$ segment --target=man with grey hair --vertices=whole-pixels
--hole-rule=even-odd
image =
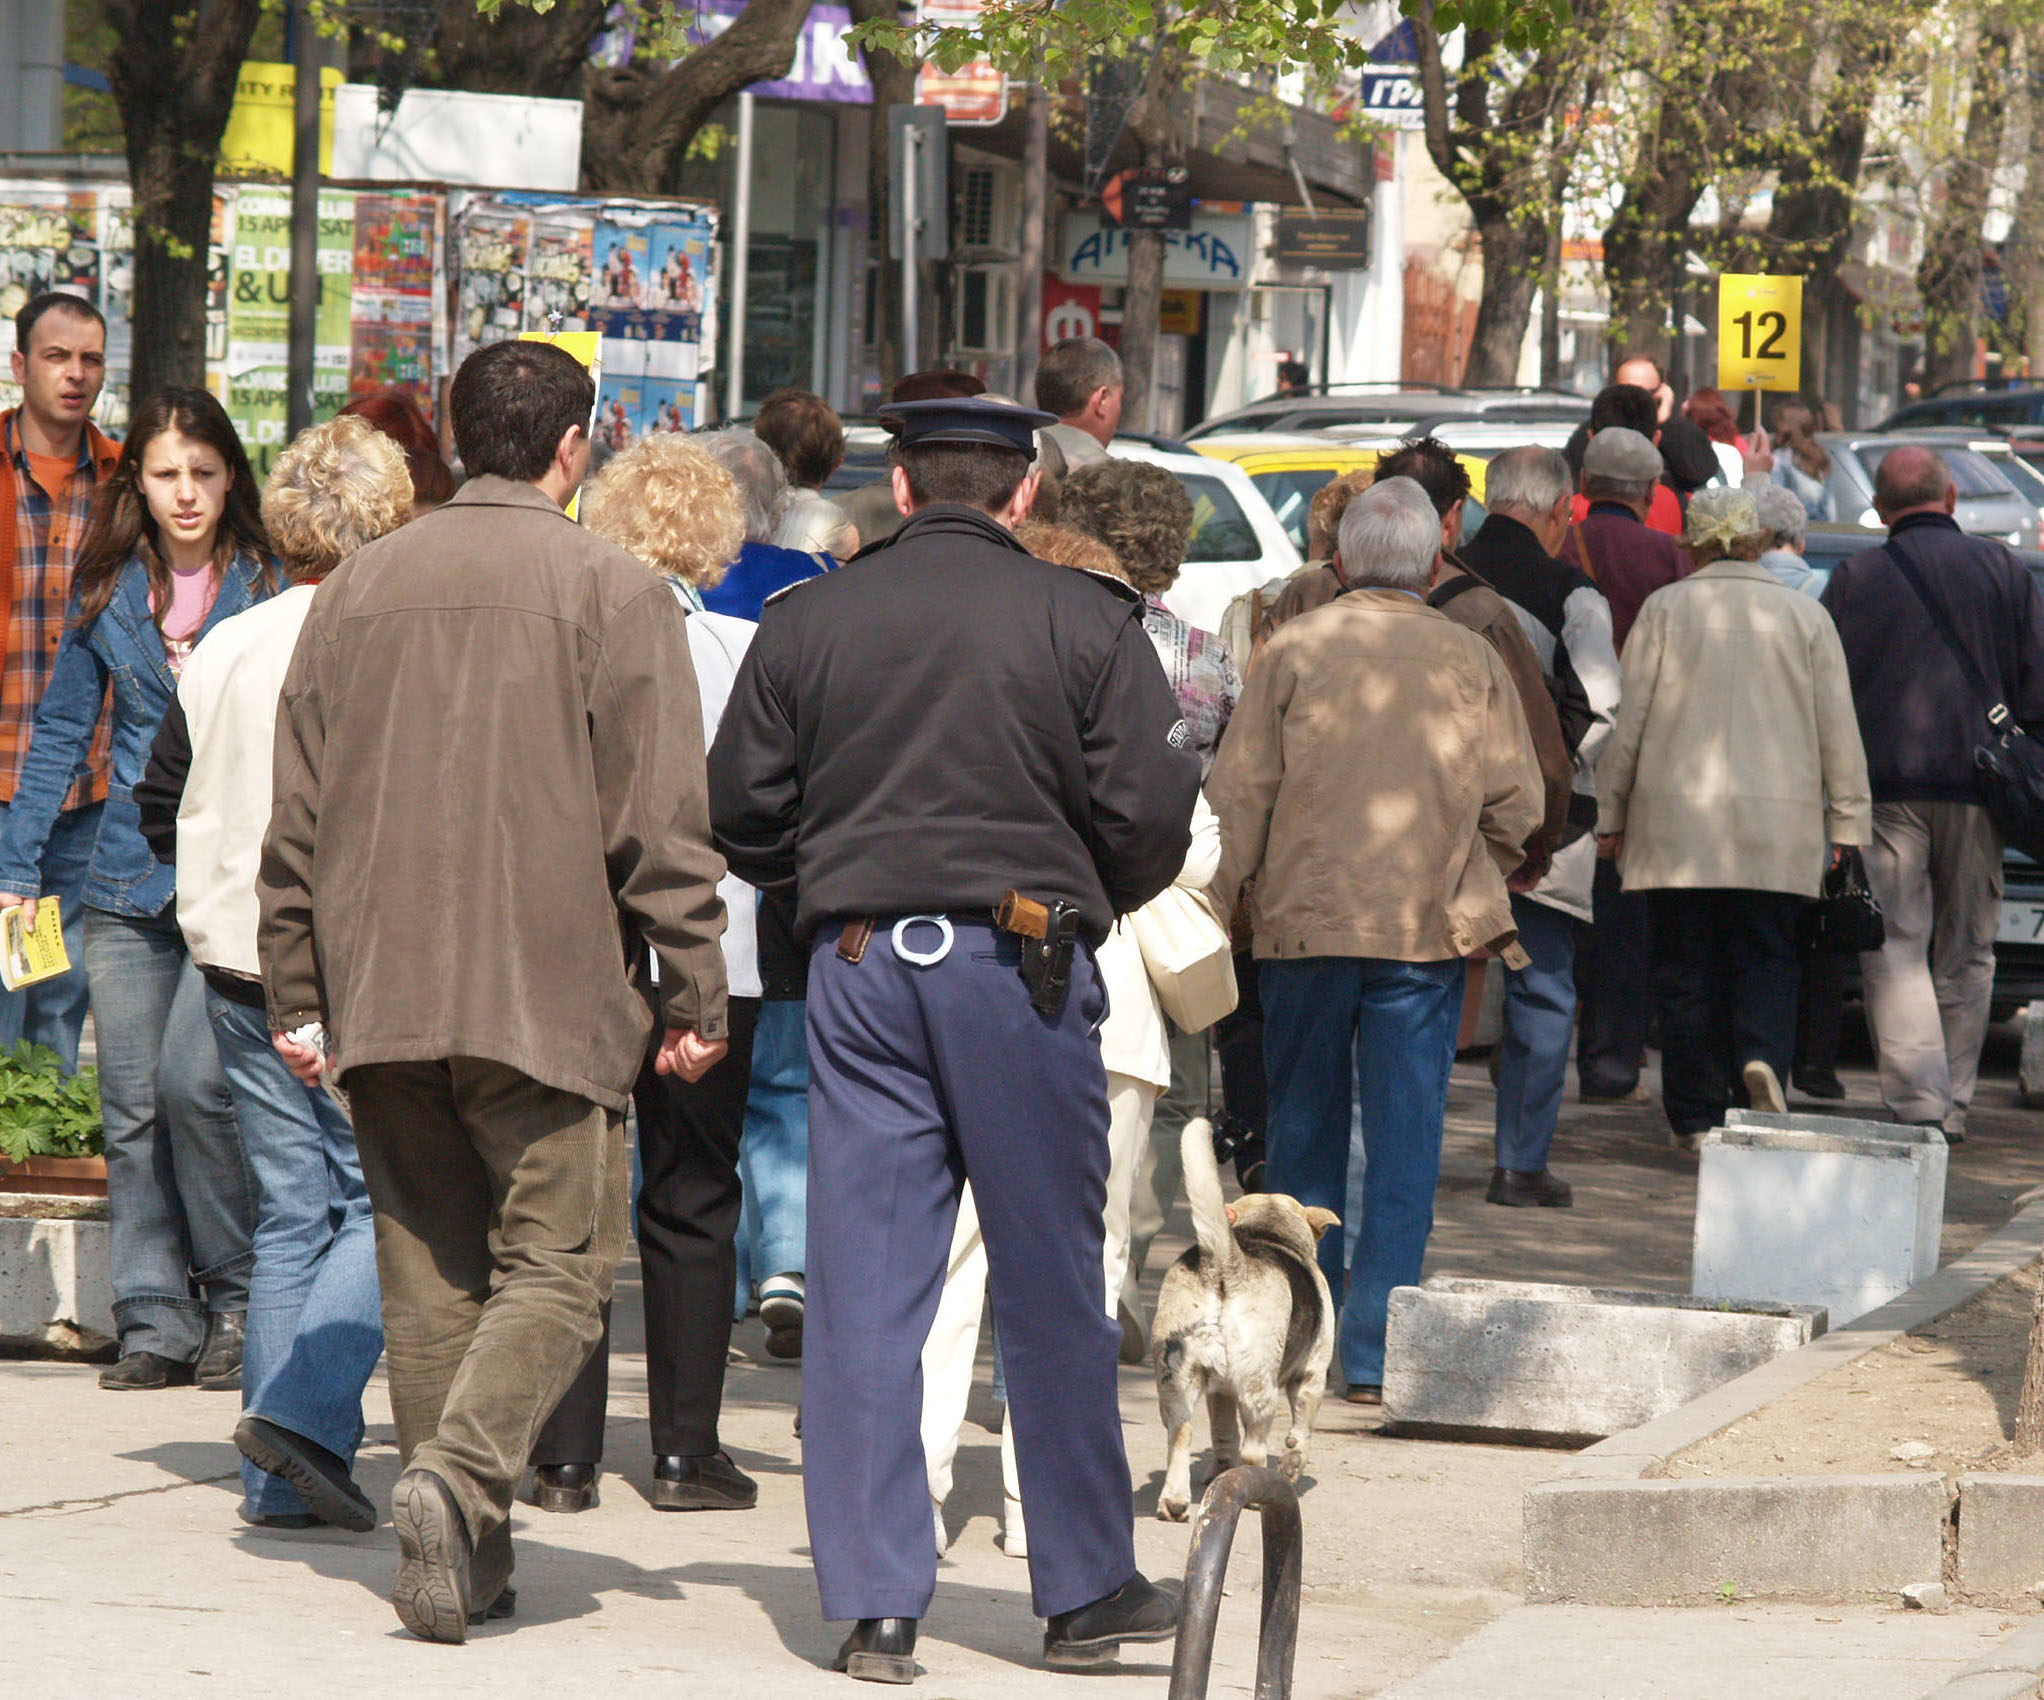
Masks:
[[[1074,337],[1055,342],[1040,358],[1034,380],[1035,402],[1040,409],[1057,415],[1058,422],[1038,434],[1058,445],[1068,467],[1075,468],[1103,460],[1121,422],[1125,383],[1117,351],[1095,337]]]
[[[767,443],[749,428],[729,426],[699,433],[696,439],[733,479],[745,511],[746,533],[739,553],[721,582],[700,592],[706,611],[757,622],[766,599],[779,591],[827,570],[821,558],[805,550],[783,547],[774,542],[788,499],[787,476],[779,458]]]
[[[1439,518],[1416,483],[1397,477],[1358,493],[1340,523],[1339,548],[1351,589],[1278,630],[1251,671],[1207,786],[1224,840],[1212,894],[1226,913],[1249,882],[1269,1073],[1268,1187],[1339,1213],[1347,1200],[1352,1102],[1359,1105],[1364,1148],[1363,1211],[1342,1307],[1340,1356],[1352,1401],[1380,1399],[1388,1292],[1418,1279],[1431,1224],[1449,1077],[1468,957],[1485,948],[1521,963],[1505,887],[1543,813],[1541,779],[1517,692],[1496,650],[1424,601],[1439,547]],[[1321,1258],[1335,1292],[1343,1293],[1342,1233],[1321,1240]]]
[[[1574,484],[1564,456],[1551,449],[1528,445],[1499,455],[1489,465],[1486,484],[1487,520],[1460,553],[1464,564],[1516,608],[1562,711],[1562,730],[1573,760],[1570,817],[1545,876],[1529,886],[1514,882],[1513,917],[1529,960],[1524,969],[1507,969],[1497,1072],[1496,1164],[1486,1198],[1495,1205],[1571,1205],[1572,1189],[1548,1171],[1547,1158],[1559,1116],[1576,1013],[1575,928],[1594,919],[1596,761],[1615,723],[1620,683],[1609,604],[1589,577],[1553,558],[1569,528]]]

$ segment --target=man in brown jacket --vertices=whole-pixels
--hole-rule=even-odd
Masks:
[[[329,1067],[349,1088],[365,1178],[375,1210],[390,1389],[403,1465],[392,1508],[403,1554],[393,1597],[401,1622],[423,1639],[462,1642],[472,1617],[509,1614],[509,1506],[535,1432],[590,1354],[624,1243],[629,1198],[622,1118],[649,1039],[649,1007],[627,969],[652,947],[665,1035],[656,1066],[694,1081],[725,1052],[726,994],[698,693],[681,608],[662,580],[561,513],[586,472],[593,391],[586,371],[552,345],[501,342],[464,361],[451,392],[455,439],[470,480],[450,503],[346,560],[319,588],[281,692],[274,810],[262,861],[260,954],[277,1046],[303,1080]]]
[[[1388,1291],[1417,1280],[1428,1236],[1466,957],[1487,947],[1520,964],[1505,886],[1543,815],[1541,779],[1514,684],[1494,648],[1425,603],[1440,531],[1410,480],[1392,479],[1358,495],[1341,521],[1340,553],[1353,590],[1280,629],[1250,675],[1207,787],[1223,831],[1222,861],[1211,891],[1226,911],[1250,879],[1270,1089],[1267,1186],[1338,1212],[1346,1206],[1352,1094],[1359,1093],[1365,1147],[1364,1205],[1343,1307],[1340,1353],[1352,1400],[1375,1403],[1381,1386]],[[1325,1273],[1340,1292],[1343,1234],[1322,1239]]]

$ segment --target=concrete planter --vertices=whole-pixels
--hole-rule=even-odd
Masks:
[[[1939,1131],[1836,1118],[1736,1112],[1701,1145],[1691,1290],[1700,1296],[1732,1298],[1759,1292],[1781,1302],[1824,1306],[1835,1330],[1889,1302],[1937,1270],[1948,1152]]]
[[[1822,1307],[1717,1300],[1662,1293],[1437,1277],[1420,1286],[1396,1289],[1390,1296],[1384,1393],[1386,1418],[1402,1431],[1580,1444],[1638,1426],[1824,1333]]]
[[[115,1336],[107,1222],[103,1221],[0,1217],[0,1351],[97,1353],[111,1344]]]

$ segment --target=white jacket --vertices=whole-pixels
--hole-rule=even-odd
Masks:
[[[1171,1079],[1168,1027],[1127,916],[1122,917],[1097,952],[1096,960],[1108,997],[1108,1013],[1100,1032],[1103,1065],[1109,1074],[1120,1074],[1150,1084],[1160,1093],[1169,1087]],[[1195,803],[1188,854],[1174,885],[1203,893],[1218,869],[1221,840],[1218,820],[1202,794]]]
[[[699,688],[705,744],[713,740],[740,666],[758,627],[754,621],[698,610],[677,587],[676,594],[688,610],[687,634]],[[757,898],[754,888],[726,870],[717,887],[728,917],[721,941],[731,996],[760,997],[762,990],[757,958]]]

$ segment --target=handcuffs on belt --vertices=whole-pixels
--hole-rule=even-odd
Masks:
[[[1072,961],[1078,937],[1079,912],[1076,905],[1060,899],[1041,904],[1010,889],[993,913],[993,925],[1021,940],[1020,974],[1030,993],[1032,1008],[1053,1021],[1061,1016],[1069,993]],[[945,960],[956,943],[952,918],[942,914],[915,914],[897,919],[890,938],[897,959],[914,967],[931,967]],[[838,956],[854,966],[862,960],[876,925],[872,917],[860,917],[845,922],[836,947]],[[919,949],[906,942],[907,930],[922,924],[937,928],[939,937],[933,949]]]

